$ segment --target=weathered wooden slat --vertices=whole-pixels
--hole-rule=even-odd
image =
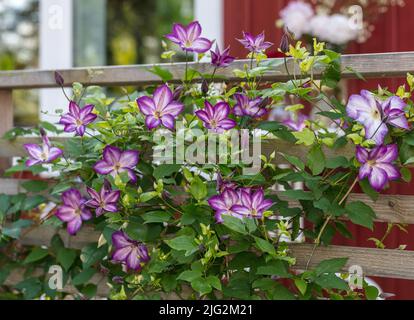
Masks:
[[[377,215],[376,221],[381,222],[388,222],[406,224],[414,224],[414,212],[412,209],[414,206],[414,196],[408,195],[381,195],[375,202],[365,194],[351,194],[348,201],[361,201],[371,206]],[[11,179],[0,179],[0,194],[14,195],[25,190],[20,187],[20,183],[25,180]],[[275,192],[284,200],[289,200],[289,205],[292,207],[301,206],[298,202],[290,200],[281,196],[280,192]],[[33,235],[32,241],[36,241],[39,235]],[[44,244],[43,241],[37,244]]]
[[[0,138],[8,131],[13,128],[14,120],[14,112],[12,94],[13,91],[10,89],[0,89],[0,107],[1,111],[0,122]],[[3,174],[4,170],[8,168],[10,164],[10,159],[4,158],[3,159],[0,154],[0,176]]]
[[[148,71],[153,65],[133,65],[129,66],[119,66],[80,68],[65,70],[58,70],[65,80],[65,85],[69,86],[74,82],[80,82],[86,85],[117,86],[128,85],[144,85],[161,83],[159,77]],[[387,53],[344,55],[342,59],[343,78],[356,78],[355,74],[351,70],[357,71],[365,77],[370,78],[393,77],[404,77],[408,71],[414,73],[414,52],[403,52],[399,53]],[[23,71],[6,71],[0,72],[0,88],[9,89],[48,88],[57,87],[54,75],[54,70],[25,70]],[[286,71],[283,59],[277,58],[274,63],[272,70],[266,73],[262,80],[277,81],[285,81],[290,78],[289,74],[293,74],[293,61],[288,60],[289,75]],[[231,81],[241,81],[231,72],[235,69],[242,69],[247,60],[238,60],[233,63],[231,67],[217,71],[217,75],[224,76]],[[168,69],[173,75],[172,83],[183,78],[185,67],[184,63],[159,65]],[[212,72],[212,66],[208,63],[191,63],[190,67],[198,70],[203,73]],[[321,74],[321,70],[316,69],[315,77]]]
[[[310,263],[311,267],[316,265],[323,260],[328,259],[342,257],[350,257],[345,270],[352,265],[358,265],[362,267],[365,274],[373,276],[386,277],[391,277],[405,279],[414,279],[414,251],[383,249],[362,248],[341,246],[331,246],[327,247],[318,247],[315,251]],[[67,236],[64,231],[60,231],[60,234],[67,247],[78,249],[82,248],[89,243],[98,241],[99,237],[99,233],[85,226],[76,236],[72,237]],[[49,245],[51,238],[55,232],[54,228],[46,227],[41,227],[33,230],[22,239],[21,243],[25,245]],[[292,256],[296,258],[297,262],[295,266],[296,269],[305,269],[313,248],[313,244],[290,244],[289,248],[292,252]]]
[[[331,246],[327,247],[317,247],[308,266],[313,267],[324,260],[335,258],[348,257],[349,259],[343,271],[347,271],[350,266],[355,265],[361,266],[365,275],[383,277],[388,277],[402,279],[414,279],[414,251],[397,250],[387,249],[379,249],[343,246]],[[311,254],[312,256],[313,245],[309,244],[293,244],[289,246],[291,253],[296,259],[296,263],[295,268],[304,270]]]
[[[0,179],[0,194],[13,195],[15,195],[19,193],[20,191],[20,185],[21,181],[16,179]]]
[[[109,293],[110,289],[106,281],[106,277],[102,274],[95,274],[88,282],[97,286],[97,290],[96,297],[106,297]],[[5,287],[6,286],[12,287],[25,280],[25,270],[21,269],[17,269],[12,271],[7,278],[4,283]],[[72,284],[68,283],[64,287],[61,291],[72,295],[79,294],[79,291]],[[39,277],[44,274],[43,270],[37,269],[32,272],[26,277]]]

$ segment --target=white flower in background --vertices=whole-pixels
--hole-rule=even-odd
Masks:
[[[340,14],[335,14],[330,17],[329,22],[327,26],[327,41],[331,42],[331,43],[340,45],[348,43],[349,41],[356,40],[358,36],[358,30],[352,28],[348,17],[344,15]]]
[[[326,41],[338,45],[342,45],[348,43],[349,41],[356,40],[358,36],[358,30],[353,29],[350,24],[347,16],[340,14],[335,14],[330,16],[324,15],[320,15],[314,16],[310,22],[310,34],[316,37],[322,41]]]
[[[310,29],[309,21],[314,15],[314,11],[311,5],[307,3],[300,1],[291,1],[280,13],[280,15],[284,25],[286,27],[292,32],[294,33],[296,39],[301,38],[303,34],[309,33]]]

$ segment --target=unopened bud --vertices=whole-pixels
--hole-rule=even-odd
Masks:
[[[55,71],[54,75],[56,83],[60,86],[62,87],[64,84],[64,79],[62,75],[57,71]]]
[[[207,80],[205,78],[202,83],[201,88],[202,93],[204,96],[208,94],[209,88],[209,84]]]
[[[181,85],[176,87],[173,93],[173,100],[179,100],[183,91],[184,87]]]
[[[286,54],[288,51],[289,53],[289,35],[285,32],[282,37],[281,39],[280,46],[280,51]]]

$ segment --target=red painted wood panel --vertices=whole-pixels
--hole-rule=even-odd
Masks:
[[[277,56],[276,48],[278,47],[282,33],[275,25],[279,12],[290,0],[224,0],[224,25],[225,43],[231,45],[232,54],[240,58],[246,56],[246,51],[234,38],[241,38],[242,30],[257,34],[264,30],[268,41],[274,42],[276,46],[270,52],[269,56]],[[414,51],[414,42],[411,35],[414,29],[414,1],[406,1],[407,5],[403,8],[396,7],[392,8],[377,21],[372,37],[365,44],[352,44],[347,53],[366,53],[408,51]],[[334,243],[348,245],[374,247],[373,242],[367,241],[369,237],[381,238],[387,228],[385,223],[377,223],[373,232],[366,229],[354,226],[349,226],[355,238],[350,240],[337,237]],[[375,278],[384,291],[396,294],[395,299],[414,299],[414,281]],[[370,80],[366,82],[354,80],[348,82],[349,94],[357,93],[362,89],[376,89],[378,84],[391,90],[395,90],[399,85],[403,83],[405,79],[389,79],[387,80]],[[414,226],[409,226],[409,234],[404,233],[395,229],[387,239],[386,244],[388,248],[395,248],[402,244],[406,244],[408,250],[414,250]],[[385,193],[396,194],[414,194],[414,183],[408,184],[393,183],[390,189]]]

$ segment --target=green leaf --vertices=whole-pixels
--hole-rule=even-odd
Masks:
[[[258,267],[257,272],[258,276],[259,275],[278,276],[284,278],[291,278],[291,274],[288,271],[286,262],[281,260],[274,260],[269,262],[264,266],[262,266]]]
[[[25,211],[33,209],[38,207],[39,205],[47,202],[47,200],[45,197],[38,195],[37,196],[31,197],[26,198],[22,205],[21,210]]]
[[[363,192],[369,196],[374,202],[378,200],[379,194],[377,191],[372,188],[367,179],[363,179],[365,180],[359,181],[359,184]]]
[[[295,156],[284,154],[281,155],[286,159],[286,160],[297,168],[301,170],[302,172],[305,168],[305,164],[301,161],[301,159]]]
[[[378,298],[379,294],[379,292],[377,288],[373,286],[367,286],[365,289],[365,293],[367,300],[376,300]]]
[[[86,268],[88,269],[85,269],[80,273],[75,276],[72,280],[72,284],[75,286],[84,285],[91,279],[96,272],[96,270],[91,268]]]
[[[196,279],[201,277],[202,275],[201,271],[197,270],[196,271],[192,270],[187,270],[183,272],[177,277],[177,280],[181,280],[189,282],[191,282]]]
[[[26,264],[32,263],[40,260],[44,258],[48,255],[48,250],[42,248],[36,247],[38,248],[34,248],[26,258],[23,263]]]
[[[293,132],[292,133],[293,135],[297,140],[296,144],[303,144],[306,146],[312,146],[315,141],[315,133],[311,130],[308,128],[306,128],[301,131]]]
[[[342,156],[337,156],[339,157],[330,158],[326,160],[326,168],[330,169],[334,169],[342,167],[343,168],[347,168],[349,167],[349,163],[348,159]]]
[[[46,190],[48,187],[48,182],[39,180],[32,180],[34,181],[29,181],[22,183],[21,182],[21,186],[29,192],[38,192]]]
[[[188,236],[180,236],[170,240],[165,240],[165,243],[173,249],[175,250],[182,251],[182,250],[187,251],[195,252],[198,248],[198,247],[193,238],[194,237]]]
[[[335,273],[341,271],[341,270],[346,264],[348,260],[348,258],[332,258],[334,259],[325,260],[318,264],[318,265],[315,269],[316,275],[318,276],[327,273]]]
[[[321,148],[321,146],[317,145],[313,147],[312,147],[307,157],[308,161],[307,164],[308,166],[311,170],[313,175],[318,175],[323,172],[323,171],[325,167],[325,156]]]
[[[80,258],[83,264],[83,268],[86,269],[90,267],[97,262],[102,260],[107,254],[107,247],[106,245],[99,247],[98,249],[96,244],[90,244],[83,248],[81,252]]]
[[[230,229],[230,230],[234,231],[238,233],[245,234],[245,235],[249,233],[246,231],[246,227],[242,220],[238,218],[227,215],[223,215],[222,217],[223,219],[223,225]]]
[[[97,293],[97,286],[94,284],[88,284],[80,290],[81,293],[88,298],[91,299],[95,297]]]
[[[163,81],[163,82],[167,82],[173,79],[173,75],[172,74],[168,69],[155,65],[155,66],[148,70],[152,73],[160,77]]]
[[[21,230],[33,224],[33,221],[29,220],[19,220],[15,222],[11,224],[12,225],[8,227],[4,227],[2,230],[2,234],[9,237],[16,239],[18,239],[20,236]]]
[[[150,212],[146,212],[146,213],[142,215],[142,217],[145,221],[145,223],[159,223],[168,222],[171,218],[171,214],[167,212],[163,211],[152,211]]]
[[[209,285],[214,288],[218,290],[222,290],[222,287],[220,279],[216,276],[210,275],[212,276],[208,276],[206,280]]]
[[[2,194],[0,196],[0,219],[6,215],[9,207],[10,207],[10,198],[8,195]]]
[[[201,295],[204,295],[209,293],[212,291],[212,287],[211,286],[205,279],[201,278],[194,279],[191,283],[192,288],[196,291]]]
[[[305,280],[301,279],[295,279],[294,282],[299,291],[302,295],[306,295],[305,294],[307,290],[307,282]]]
[[[286,196],[286,197],[298,200],[313,200],[313,196],[311,192],[306,192],[302,190],[287,190],[287,191],[280,192],[282,196]]]
[[[162,179],[162,178],[170,176],[175,173],[179,171],[181,169],[181,165],[171,164],[164,164],[157,166],[154,170],[153,175],[156,180]]]
[[[273,245],[274,244],[272,244],[266,240],[256,237],[255,238],[254,236],[256,245],[260,251],[261,250],[263,252],[268,253],[272,255],[276,255],[276,251]]]
[[[205,184],[197,175],[193,180],[190,187],[190,191],[194,198],[199,201],[205,198],[207,195],[208,194],[206,182]]]
[[[349,288],[348,283],[334,274],[323,274],[315,279],[315,283],[325,289],[332,289],[349,290]]]
[[[275,300],[296,300],[296,299],[293,293],[281,284],[277,283],[275,288],[273,289],[272,294],[272,299]]]
[[[64,248],[60,248],[57,255],[57,262],[63,267],[65,271],[68,271],[73,264],[77,256],[77,252],[75,250]]]
[[[345,208],[347,212],[348,216],[353,223],[359,225],[369,228],[371,230],[373,230],[373,223],[376,216],[374,211],[373,211],[371,207],[360,201],[354,201],[356,202],[351,202],[347,204]]]

